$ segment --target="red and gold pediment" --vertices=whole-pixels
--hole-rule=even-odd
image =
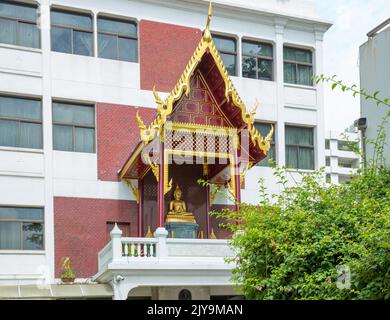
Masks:
[[[254,165],[266,157],[269,150],[274,129],[264,138],[256,129],[254,125],[254,118],[257,107],[257,103],[252,110],[248,111],[229,76],[228,72],[214,43],[210,31],[211,7],[210,5],[208,22],[202,38],[178,82],[165,100],[161,99],[154,87],[153,92],[157,106],[157,116],[149,126],[145,125],[138,114],[137,119],[140,129],[141,144],[145,146],[152,142],[155,138],[160,136],[162,141],[165,125],[174,123],[195,128],[227,128],[234,129],[238,138],[246,131],[249,137],[249,146],[245,149],[240,147],[239,153],[248,155],[250,167]],[[131,156],[119,174],[121,178],[125,177],[134,178],[129,172],[132,167]]]

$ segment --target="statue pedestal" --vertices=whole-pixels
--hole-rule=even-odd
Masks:
[[[187,222],[167,222],[165,225],[166,229],[168,232],[168,237],[171,238],[181,238],[196,239],[197,237],[197,232],[199,225],[195,223]]]

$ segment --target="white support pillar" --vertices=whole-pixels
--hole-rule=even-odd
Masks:
[[[155,238],[157,238],[158,242],[156,248],[156,256],[159,258],[168,256],[168,252],[167,243],[166,241],[168,236],[168,231],[164,228],[157,228],[154,234]]]
[[[275,133],[276,135],[276,158],[278,166],[285,166],[285,125],[284,110],[285,106],[284,95],[284,69],[283,54],[284,32],[285,26],[288,20],[284,19],[275,19],[275,27],[276,49],[275,53],[276,69],[275,78],[277,85],[277,117],[278,121]]]
[[[324,105],[324,86],[321,82],[316,85],[317,111],[317,125],[315,137],[316,137],[316,151],[315,157],[316,169],[325,166],[325,128]],[[315,66],[314,73],[318,75],[323,73],[323,36],[325,31],[320,29],[315,29]]]
[[[121,260],[122,258],[122,243],[121,239],[122,233],[122,229],[121,231],[115,222],[115,225],[113,229],[110,233],[112,246],[112,253],[113,257],[112,262],[116,262]]]

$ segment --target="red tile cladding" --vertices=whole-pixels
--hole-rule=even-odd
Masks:
[[[97,114],[97,148],[98,170],[98,179],[105,181],[118,181],[118,172],[122,167],[139,141],[140,141],[138,125],[136,119],[136,112],[139,111],[143,121],[147,124],[153,120],[156,114],[156,109],[140,107],[135,107],[103,103],[96,104]]]
[[[98,253],[107,243],[107,222],[111,222],[130,223],[130,230],[131,236],[137,236],[137,224],[138,218],[137,213],[138,207],[135,201],[119,200],[74,198],[54,197],[54,203],[55,235],[55,273],[57,277],[60,277],[62,271],[61,264],[62,257],[71,257],[72,266],[78,278],[87,278],[96,274],[98,270]]]
[[[192,28],[144,20],[140,21],[140,60],[141,82],[141,89],[146,90],[151,90],[155,84],[158,91],[170,92],[174,87],[178,81],[201,38],[202,34],[201,30]]]

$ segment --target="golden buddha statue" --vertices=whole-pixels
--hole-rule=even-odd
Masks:
[[[173,195],[174,195],[174,199],[170,202],[169,207],[169,211],[167,215],[166,220],[167,223],[174,222],[183,222],[196,223],[196,221],[192,213],[188,212],[186,212],[187,208],[186,209],[186,204],[182,199],[181,201],[182,193],[182,192],[179,186],[177,185]]]

